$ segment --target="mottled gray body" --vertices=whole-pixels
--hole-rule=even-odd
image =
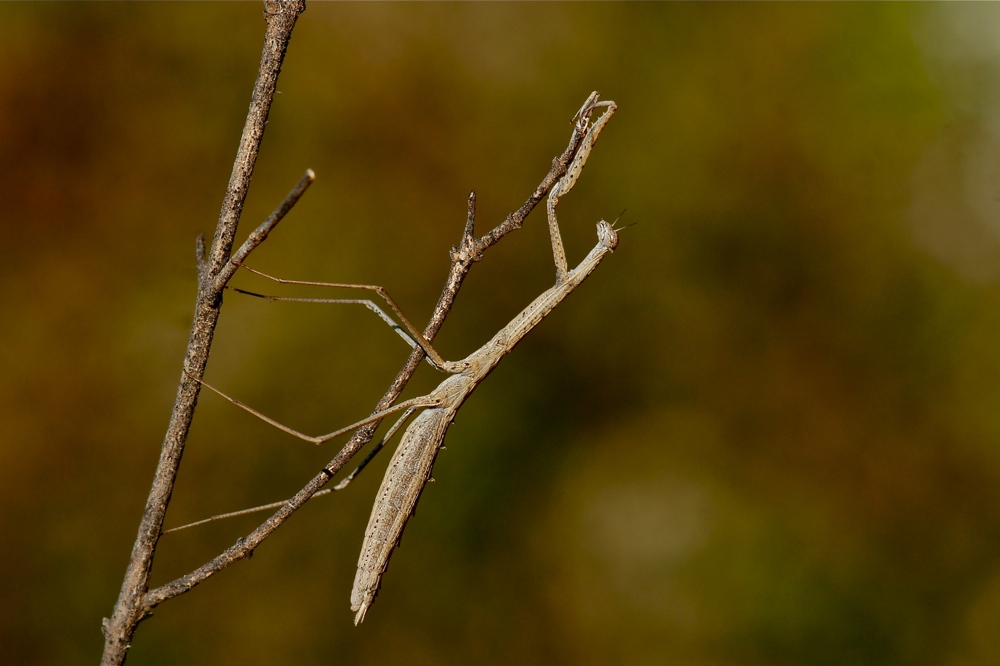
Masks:
[[[591,112],[599,105],[607,110],[587,131],[565,175],[553,185],[548,197],[547,213],[556,271],[556,284],[540,295],[487,343],[464,359],[456,362],[446,362],[421,338],[421,344],[438,368],[453,374],[423,399],[418,398],[398,405],[393,409],[408,408],[390,433],[418,407],[427,407],[407,428],[385,474],[373,507],[360,554],[351,600],[356,625],[362,621],[376,594],[392,553],[398,544],[407,521],[414,512],[418,499],[431,474],[433,465],[448,429],[461,405],[507,353],[592,272],[606,255],[616,248],[618,240],[614,227],[601,219],[597,226],[598,243],[576,268],[569,271],[556,217],[556,207],[560,198],[574,186],[602,130],[617,109],[613,101],[599,102],[594,92],[577,115],[578,128],[586,129]]]
[[[430,408],[420,413],[404,434],[390,462],[376,497],[375,504],[365,534],[351,597],[352,610],[357,612],[355,624],[362,621],[379,588],[381,577],[385,571],[392,551],[398,544],[407,520],[413,515],[417,501],[431,474],[434,461],[457,411],[457,406],[449,408]]]
[[[391,460],[378,492],[363,542],[351,599],[356,624],[362,621],[377,592],[392,553],[431,473],[434,461],[449,427],[461,405],[507,353],[594,270],[606,254],[612,252],[617,244],[617,234],[610,224],[602,220],[597,224],[598,244],[576,268],[564,274],[564,281],[541,294],[485,345],[463,360],[447,364],[447,370],[459,372],[444,380],[427,398],[428,407],[407,428]]]

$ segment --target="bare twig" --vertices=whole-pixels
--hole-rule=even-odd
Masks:
[[[186,592],[232,564],[251,556],[256,547],[321,489],[355,455],[370,441],[381,421],[381,413],[389,409],[399,396],[425,356],[424,348],[417,346],[372,412],[373,420],[359,428],[332,460],[300,490],[259,526],[216,557],[195,570],[147,593],[144,600],[146,609],[150,610],[166,600]],[[521,227],[527,216],[566,172],[586,135],[586,124],[576,123],[567,148],[553,161],[550,170],[522,206],[512,213],[501,223],[479,238],[475,237],[474,225],[476,206],[475,192],[469,193],[468,214],[460,243],[451,249],[451,267],[441,294],[422,336],[428,343],[433,340],[451,309],[464,280],[472,265],[481,260],[485,252],[509,233]]]
[[[150,607],[146,598],[153,559],[196,405],[200,384],[196,380],[203,376],[221,305],[225,278],[219,277],[228,262],[275,90],[277,79],[295,23],[305,8],[305,0],[265,0],[266,33],[261,61],[245,126],[210,251],[205,252],[203,239],[198,241],[199,286],[191,332],[173,409],[151,488],[119,596],[111,617],[104,620],[103,629],[106,641],[102,661],[106,665],[123,665],[137,626],[149,616]]]
[[[260,245],[274,228],[294,206],[315,179],[315,173],[308,168],[305,174],[271,215],[253,231],[239,248],[233,254],[231,259],[217,275],[213,286],[216,291],[224,289],[240,265],[254,249]]]

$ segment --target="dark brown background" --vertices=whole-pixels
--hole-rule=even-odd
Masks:
[[[139,630],[129,663],[698,664],[991,664],[1000,661],[1000,246],[1000,38],[996,6],[583,4],[311,4],[295,30],[244,218],[244,234],[270,211],[308,166],[319,180],[253,260],[253,266],[288,277],[383,284],[418,323],[426,320],[447,270],[447,250],[461,232],[467,192],[478,190],[483,231],[523,201],[569,138],[571,115],[594,88],[621,107],[560,214],[572,264],[594,244],[594,222],[628,209],[619,250],[507,359],[464,408],[367,621],[354,630],[347,601],[364,524],[385,460],[340,497],[316,500],[243,563],[162,608]],[[95,664],[101,647],[100,621],[116,598],[178,379],[195,290],[194,238],[213,229],[255,76],[263,30],[260,4],[87,4],[0,5],[0,645],[5,663]],[[367,413],[407,354],[399,339],[363,309],[272,304],[229,297],[207,378],[269,414],[306,432],[327,432]],[[168,524],[287,497],[333,455],[292,440],[208,394],[195,421]],[[438,341],[447,358],[473,350],[552,281],[552,265],[541,215],[477,265]],[[250,517],[164,537],[153,576],[159,584],[202,563],[256,524]],[[439,375],[425,368],[407,395],[432,387]]]

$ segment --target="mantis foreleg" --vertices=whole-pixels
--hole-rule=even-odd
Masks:
[[[613,101],[597,101],[597,94],[595,91],[576,115],[577,127],[581,132],[587,128],[591,112],[596,108],[605,107],[606,111],[590,126],[580,144],[573,159],[564,175],[550,190],[547,201],[547,215],[554,260],[556,267],[556,284],[560,284],[565,278],[568,268],[567,260],[555,212],[560,198],[572,189],[579,177],[593,148],[603,129],[616,111],[617,107]]]

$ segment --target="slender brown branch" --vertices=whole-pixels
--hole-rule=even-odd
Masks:
[[[484,252],[512,231],[519,229],[530,212],[541,202],[558,179],[564,175],[585,134],[586,124],[577,123],[567,147],[561,155],[553,160],[551,169],[521,207],[507,216],[505,220],[480,238],[475,239],[474,222],[476,206],[475,191],[470,194],[468,204],[468,216],[459,245],[451,249],[451,267],[443,289],[423,335],[428,342],[433,340],[453,306],[462,284],[472,265],[482,259]],[[186,592],[225,568],[252,555],[257,546],[321,489],[355,455],[371,440],[381,421],[375,421],[360,428],[328,464],[299,491],[258,527],[213,559],[197,569],[158,588],[149,591],[144,600],[147,611],[171,598]],[[425,352],[417,346],[371,413],[375,414],[389,408],[397,399],[425,356]]]
[[[253,231],[244,242],[233,254],[229,262],[225,265],[216,278],[215,283],[215,290],[222,290],[238,269],[241,263],[266,239],[269,234],[298,201],[315,179],[315,174],[310,168],[307,171],[272,214]]]
[[[195,379],[203,376],[221,305],[222,287],[214,279],[228,263],[280,70],[295,23],[305,8],[305,0],[265,0],[266,33],[261,61],[246,122],[210,251],[206,254],[203,241],[199,242],[199,286],[191,332],[173,409],[150,491],[118,599],[111,617],[104,620],[103,628],[106,641],[102,661],[104,665],[123,665],[137,626],[149,616],[149,606],[145,600],[155,552],[193,416],[200,385]]]

